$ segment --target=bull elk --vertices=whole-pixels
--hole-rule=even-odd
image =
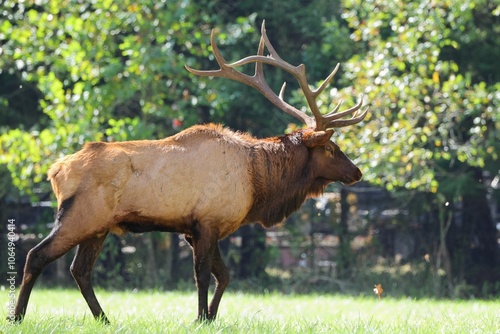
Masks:
[[[330,138],[336,128],[358,123],[365,118],[368,108],[361,112],[362,100],[351,108],[338,113],[340,103],[328,114],[322,116],[316,102],[318,96],[332,79],[339,65],[333,71],[317,89],[311,90],[307,82],[304,65],[294,66],[281,59],[269,41],[263,22],[257,55],[250,56],[229,65],[218,50],[212,30],[211,45],[220,69],[206,71],[196,70],[186,66],[187,70],[196,75],[229,78],[253,87],[279,108],[303,122],[308,127],[289,134],[270,138],[260,139],[213,124],[194,126],[165,139],[107,143],[101,142],[88,143],[79,152],[65,157],[52,165],[48,173],[58,204],[54,227],[48,236],[28,253],[21,287],[14,314],[14,321],[21,321],[25,315],[30,294],[37,278],[47,264],[55,260],[77,245],[76,254],[70,268],[72,274],[94,317],[104,322],[109,322],[95,295],[91,282],[92,269],[108,233],[121,235],[128,232],[166,231],[183,234],[193,251],[194,273],[198,294],[198,320],[211,320],[215,318],[222,295],[229,282],[229,273],[220,255],[218,240],[223,239],[245,224],[257,222],[266,227],[276,225],[300,207],[307,197],[319,195],[329,183],[337,181],[347,184],[353,184],[361,179],[362,173]],[[275,66],[291,74],[298,81],[312,113],[312,117],[283,100],[284,84],[278,96],[271,90],[264,78],[263,64]],[[240,65],[255,63],[255,73],[252,77],[234,69]],[[208,292],[211,273],[216,283],[212,301],[208,305]],[[270,56],[264,56],[264,47],[269,51]]]

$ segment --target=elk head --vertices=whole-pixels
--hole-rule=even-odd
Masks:
[[[254,88],[262,94],[277,107],[299,120],[306,125],[307,129],[302,130],[302,143],[311,150],[311,165],[315,169],[316,183],[323,186],[334,181],[339,181],[350,185],[360,180],[362,175],[360,171],[331,139],[335,128],[343,127],[361,122],[367,114],[368,108],[362,111],[363,96],[354,107],[338,112],[342,102],[341,100],[332,111],[325,115],[321,114],[316,100],[333,78],[341,64],[336,65],[334,69],[318,88],[312,90],[307,82],[305,65],[301,64],[297,66],[292,65],[284,61],[278,54],[270,42],[266,33],[264,20],[261,29],[261,35],[257,55],[249,56],[235,62],[228,64],[220,52],[215,42],[215,34],[213,29],[211,36],[211,43],[214,55],[220,67],[218,70],[196,70],[186,66],[187,71],[200,76],[211,76],[227,78],[243,83]],[[312,116],[310,116],[286,102],[283,97],[286,86],[286,81],[283,85],[278,95],[270,88],[264,77],[263,64],[275,66],[289,73],[297,80],[310,108]],[[239,72],[234,68],[250,63],[255,63],[255,72],[252,76]],[[269,55],[264,57],[264,47],[269,51]],[[349,115],[353,116],[348,119],[342,118]]]

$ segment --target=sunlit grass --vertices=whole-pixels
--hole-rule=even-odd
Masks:
[[[368,297],[351,297],[332,295],[304,295],[300,296],[273,294],[260,295],[229,292],[223,298],[218,319],[210,324],[195,322],[197,306],[196,292],[114,292],[98,291],[98,297],[112,324],[107,326],[94,321],[82,296],[75,290],[52,290],[34,289],[25,321],[20,325],[11,325],[4,321],[0,322],[0,333],[198,333],[500,333],[500,301],[444,301],[399,299]],[[0,292],[0,302],[6,306],[8,296],[6,292]],[[3,315],[8,314],[4,307]]]

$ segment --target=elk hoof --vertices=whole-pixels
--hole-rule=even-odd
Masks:
[[[11,316],[7,316],[6,319],[9,323],[14,324],[20,324],[22,322],[23,318],[23,316],[19,315],[15,315]]]
[[[95,318],[97,321],[105,325],[109,325],[110,323],[109,319],[108,319],[104,313],[102,313],[95,317]]]
[[[200,316],[193,322],[198,323],[208,323],[206,324],[212,323],[215,319],[215,317],[205,316]]]

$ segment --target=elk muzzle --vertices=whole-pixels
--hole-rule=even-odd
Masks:
[[[359,168],[353,165],[354,169],[354,171],[345,175],[345,179],[340,181],[343,182],[341,183],[348,185],[352,185],[357,182],[361,180],[362,176],[362,173]]]

